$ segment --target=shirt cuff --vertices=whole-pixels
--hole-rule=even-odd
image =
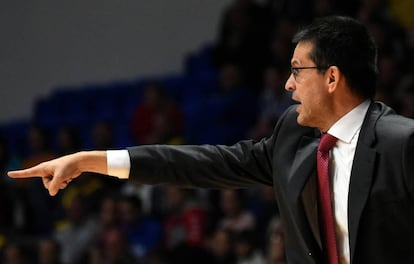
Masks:
[[[130,168],[130,159],[129,152],[126,150],[107,150],[107,167],[108,175],[117,177],[121,179],[127,179],[129,178]]]

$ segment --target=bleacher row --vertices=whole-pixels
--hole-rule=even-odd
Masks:
[[[134,144],[131,135],[130,125],[134,110],[141,100],[144,84],[148,81],[158,81],[163,85],[167,93],[180,107],[185,117],[184,142],[188,144],[202,144],[206,143],[217,144],[230,144],[245,137],[247,131],[253,124],[256,113],[256,101],[253,93],[249,90],[245,89],[229,94],[220,94],[219,83],[219,72],[213,68],[210,61],[211,45],[207,45],[186,59],[184,73],[126,81],[101,84],[89,84],[77,87],[56,87],[49,96],[37,100],[34,105],[31,120],[18,120],[0,126],[0,131],[8,142],[10,149],[24,155],[27,151],[27,133],[29,126],[33,122],[47,129],[51,138],[52,148],[56,142],[56,135],[59,128],[69,126],[76,129],[81,139],[81,149],[92,149],[91,128],[96,122],[105,121],[111,125],[114,138],[114,148],[122,148]]]

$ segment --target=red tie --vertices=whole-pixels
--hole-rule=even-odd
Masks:
[[[317,153],[317,170],[318,176],[319,198],[320,213],[321,217],[322,224],[323,246],[326,252],[327,258],[329,264],[338,264],[338,257],[336,241],[334,219],[332,209],[331,194],[329,176],[329,150],[335,145],[337,138],[331,135],[327,134],[323,134],[321,138]]]

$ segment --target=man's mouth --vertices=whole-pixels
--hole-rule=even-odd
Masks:
[[[300,104],[301,103],[299,99],[292,97],[292,100]]]

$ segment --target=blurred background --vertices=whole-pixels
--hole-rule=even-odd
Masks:
[[[8,170],[29,167],[46,160],[81,150],[100,149],[117,149],[139,144],[231,144],[246,138],[258,140],[269,135],[281,114],[291,104],[290,95],[284,91],[284,84],[290,73],[290,60],[293,49],[291,38],[297,30],[317,17],[332,14],[353,16],[363,22],[370,30],[379,48],[379,77],[376,99],[383,101],[405,116],[414,118],[414,2],[409,0],[255,0],[101,1],[96,0],[60,2],[46,1],[1,1],[0,18],[0,101],[0,263],[193,263],[194,259],[203,263],[284,263],[283,228],[271,187],[259,187],[247,190],[192,190],[155,186],[137,186],[106,176],[85,174],[54,198],[50,198],[38,179],[14,181],[5,176]]]

